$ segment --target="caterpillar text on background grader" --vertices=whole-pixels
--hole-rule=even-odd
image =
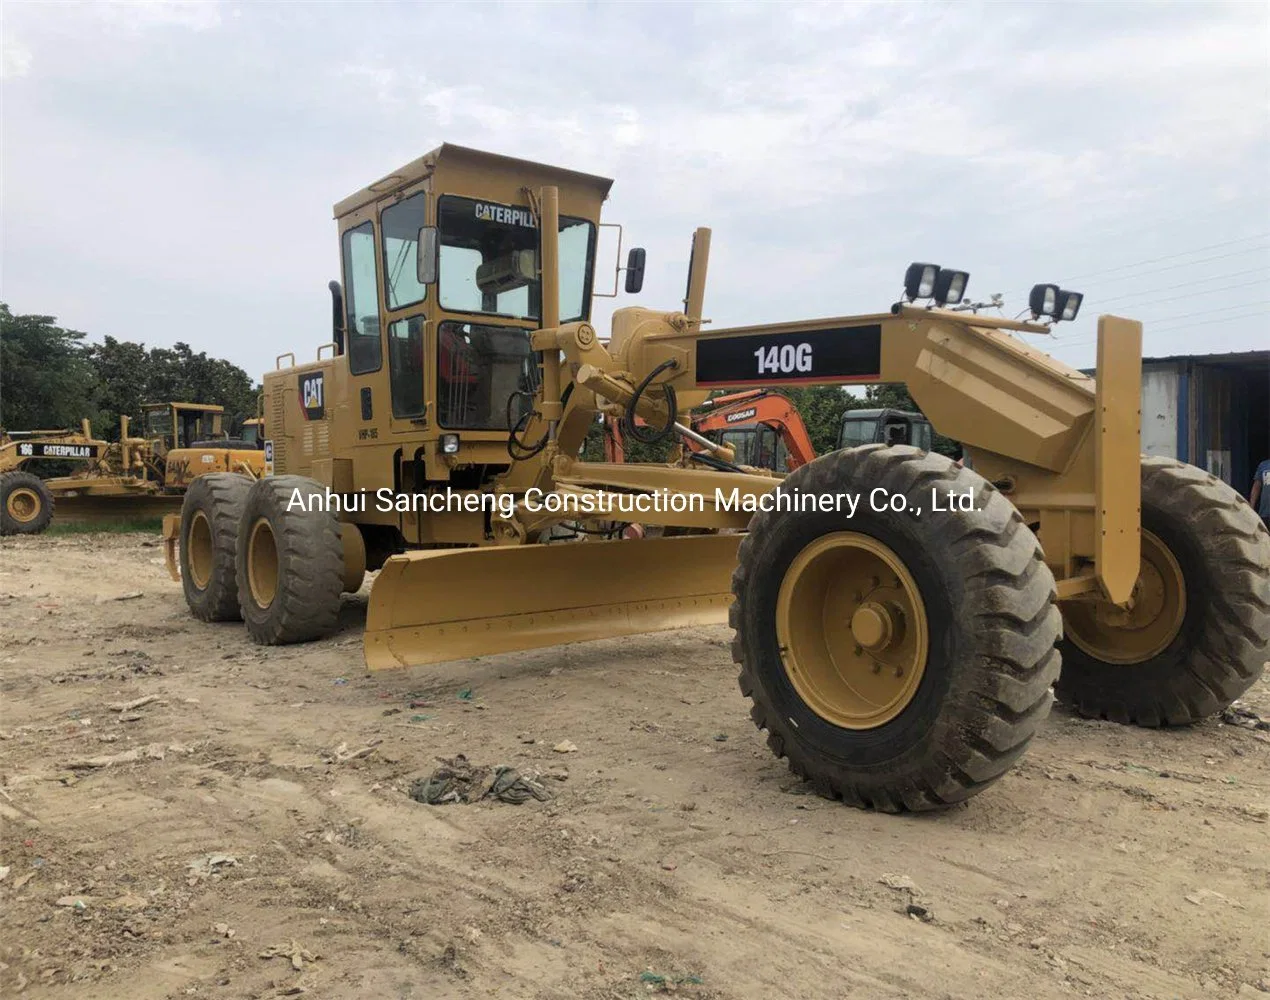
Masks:
[[[683,310],[617,309],[607,343],[588,322],[600,212],[610,180],[445,144],[336,205],[344,282],[332,284],[335,325],[331,355],[264,375],[267,474],[258,480],[218,473],[191,482],[179,525],[179,569],[190,610],[206,621],[241,619],[257,643],[313,640],[335,629],[342,591],[356,591],[367,569],[380,569],[370,592],[363,655],[372,671],[701,623],[730,621],[741,688],[773,751],[825,793],[880,810],[929,809],[969,798],[1008,771],[1051,708],[1051,686],[1080,712],[1148,726],[1187,723],[1218,712],[1260,676],[1270,640],[1270,535],[1233,490],[1196,467],[1139,454],[1140,323],[1108,315],[1099,318],[1096,380],[1057,362],[1013,334],[1045,332],[1041,319],[1073,318],[1080,297],[1051,285],[1034,289],[1032,323],[945,310],[964,293],[966,274],[919,263],[910,268],[903,302],[876,314],[707,331],[702,315],[710,230],[696,230]],[[722,449],[659,465],[578,462],[585,434],[600,412],[620,413],[627,436],[689,435],[684,416],[715,388],[902,381],[935,428],[964,444],[968,468],[912,446],[862,445],[823,455],[783,478],[739,472]],[[629,520],[666,527],[662,538],[551,541],[556,523]],[[640,290],[645,253],[630,251],[625,290]]]

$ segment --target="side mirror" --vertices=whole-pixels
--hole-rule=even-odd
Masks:
[[[424,285],[429,285],[437,281],[439,239],[437,229],[433,227],[421,227],[418,232],[417,247],[417,262],[416,277],[419,284]]]
[[[625,284],[625,291],[629,294],[638,293],[642,289],[646,259],[646,250],[638,247],[630,249],[627,260]]]

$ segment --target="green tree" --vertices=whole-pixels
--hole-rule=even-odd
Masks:
[[[816,456],[836,449],[843,415],[848,410],[864,404],[840,386],[813,386],[809,387],[780,387],[773,389],[789,398],[796,408],[806,427]]]
[[[225,407],[224,429],[232,433],[240,428],[243,420],[256,415],[256,388],[244,370],[223,359],[210,358],[205,352],[194,353],[188,344],[179,341],[170,348],[147,348],[142,344],[106,337],[101,345],[91,345],[87,349],[101,384],[101,402],[105,422],[103,426],[112,435],[118,432],[119,414],[129,414],[135,421],[141,417],[141,404],[170,401],[215,404]]]
[[[112,438],[117,435],[119,428],[119,416],[124,413],[136,420],[140,418],[142,403],[149,402],[148,387],[150,372],[150,356],[142,344],[116,339],[107,335],[101,345],[88,345],[85,351],[97,377],[99,407],[101,414],[101,432]]]
[[[63,428],[77,425],[82,418],[94,416],[96,375],[84,352],[83,333],[57,326],[55,317],[43,315],[14,315],[6,303],[0,303],[0,425],[10,429]]]

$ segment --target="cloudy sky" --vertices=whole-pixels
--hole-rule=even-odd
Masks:
[[[330,330],[326,281],[338,275],[333,203],[446,140],[616,178],[605,216],[649,252],[649,275],[638,303],[672,308],[681,297],[691,230],[704,223],[715,231],[705,313],[719,326],[885,310],[897,297],[905,264],[920,259],[969,270],[972,299],[1004,292],[1008,315],[1021,310],[1031,283],[1053,280],[1088,293],[1082,317],[1043,345],[1071,364],[1092,364],[1095,315],[1111,311],[1145,320],[1147,355],[1251,349],[1270,344],[1270,4],[1029,4],[557,3],[71,3],[3,2],[0,296],[14,311],[50,314],[77,330],[164,345],[181,339],[260,374],[279,352],[316,345]],[[611,301],[601,300],[595,317],[606,325]]]

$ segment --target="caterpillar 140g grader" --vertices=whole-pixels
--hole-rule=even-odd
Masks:
[[[1076,313],[1080,296],[1051,285],[1034,289],[1030,323],[956,312],[966,274],[922,263],[909,268],[901,302],[874,314],[709,330],[703,312],[710,230],[696,230],[683,309],[617,308],[605,342],[590,320],[599,216],[610,180],[445,144],[336,205],[344,280],[332,283],[334,338],[307,364],[286,356],[263,379],[267,474],[258,480],[218,473],[193,480],[169,540],[191,612],[206,621],[241,619],[257,643],[309,641],[335,630],[342,596],[372,571],[363,656],[374,671],[703,623],[730,622],[741,689],[772,750],[825,794],[886,811],[930,809],[970,798],[1009,770],[1050,710],[1053,689],[1082,713],[1150,726],[1187,723],[1220,711],[1260,676],[1270,640],[1270,536],[1235,491],[1194,466],[1139,455],[1140,323],[1107,315],[1099,318],[1096,379],[1064,366],[1019,338]],[[711,442],[664,465],[579,462],[585,432],[604,412],[620,415],[627,436],[692,435],[685,416],[715,388],[902,381],[936,428],[964,444],[967,468],[912,446],[872,444],[833,451],[782,477],[736,465],[732,452]],[[609,530],[557,542],[557,524],[610,525],[625,519],[665,528],[660,537],[615,538]],[[624,269],[626,292],[639,291],[646,255],[633,249]]]

